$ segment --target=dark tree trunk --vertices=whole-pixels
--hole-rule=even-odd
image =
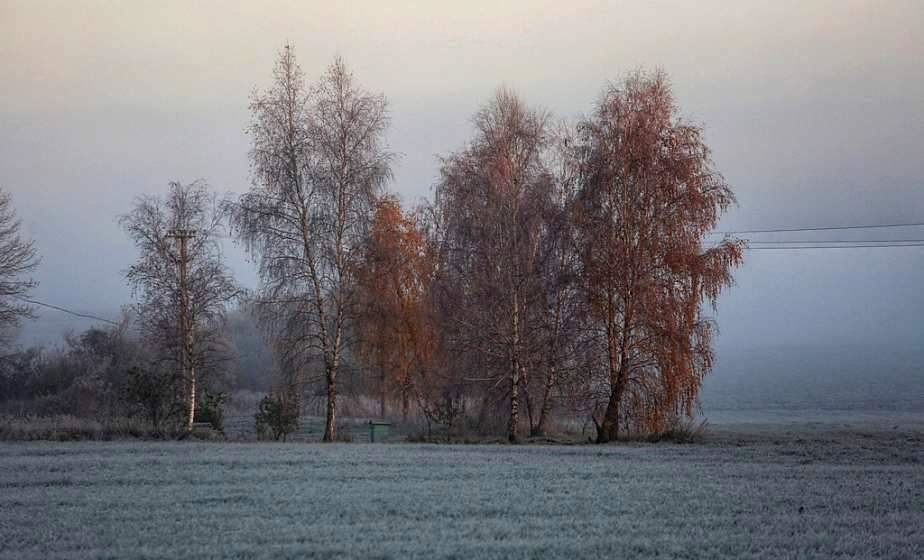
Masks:
[[[607,443],[618,439],[620,391],[615,386],[611,392],[607,407],[602,422],[598,425],[597,443]]]
[[[610,378],[610,395],[603,419],[598,428],[597,443],[606,443],[618,440],[619,418],[619,407],[622,396],[626,372],[624,368],[626,363],[626,341],[625,337],[630,323],[628,316],[624,316],[621,329],[616,330],[612,316],[608,322],[607,332],[608,344],[608,354]],[[617,331],[620,338],[616,338]]]
[[[508,441],[511,443],[519,443],[518,429],[519,419],[519,367],[515,360],[511,380],[511,389],[510,412],[510,416],[508,428]]]
[[[526,411],[528,425],[530,429],[531,435],[535,424],[534,419],[533,403],[529,387],[528,379],[525,371],[521,369],[521,373],[520,382],[522,390],[523,399]]]
[[[552,390],[554,386],[556,373],[553,367],[547,374],[546,382],[543,389],[542,403],[538,423],[532,429],[532,436],[545,436],[547,432],[548,419],[550,415],[552,406]]]
[[[383,420],[386,416],[386,402],[387,398],[386,383],[386,373],[384,368],[382,368],[380,379],[380,416]]]
[[[410,387],[409,383],[405,383],[402,389],[402,418],[405,422],[407,419],[409,414],[410,396]]]
[[[327,377],[327,397],[326,420],[324,436],[322,441],[327,442],[331,442],[335,440],[336,436],[336,397],[337,393],[336,382],[336,371],[328,368]]]

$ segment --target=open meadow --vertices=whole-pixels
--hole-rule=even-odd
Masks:
[[[763,432],[750,436],[718,430],[700,444],[627,444],[612,446],[242,443],[192,442],[0,443],[0,558],[14,560],[57,558],[419,558],[924,558],[924,437],[915,430]]]

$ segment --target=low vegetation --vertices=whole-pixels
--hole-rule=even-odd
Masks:
[[[44,416],[0,416],[0,440],[15,441],[32,441],[39,440],[62,441],[89,440],[93,441],[135,438],[149,438],[164,437],[162,433],[151,429],[150,424],[139,418],[116,418],[105,421],[100,421],[68,415],[48,415]]]

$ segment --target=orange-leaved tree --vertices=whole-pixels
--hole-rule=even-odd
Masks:
[[[377,370],[380,414],[386,416],[386,403],[390,395],[397,394],[401,397],[402,416],[406,418],[415,388],[415,373],[425,369],[431,344],[432,329],[427,325],[429,314],[429,280],[432,275],[432,266],[426,238],[413,215],[405,214],[399,201],[394,196],[384,196],[378,201],[366,245],[364,258],[358,277],[363,310],[357,317],[360,355],[369,366]]]
[[[716,243],[704,241],[724,210],[735,201],[732,191],[714,167],[701,129],[679,119],[666,75],[637,72],[605,91],[593,115],[578,127],[583,149],[579,151],[581,186],[574,212],[582,267],[581,274],[593,321],[602,342],[605,377],[598,385],[604,388],[601,400],[602,415],[595,416],[598,443],[616,440],[621,426],[642,431],[661,431],[679,414],[691,415],[703,377],[712,367],[711,339],[715,324],[702,314],[703,303],[715,303],[720,290],[732,283],[731,269],[741,263],[743,242],[729,238]]]

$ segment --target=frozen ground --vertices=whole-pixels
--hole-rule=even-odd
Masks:
[[[22,560],[53,558],[758,558],[924,558],[924,434],[914,429],[839,432],[830,430],[758,431],[746,437],[726,429],[715,431],[708,443],[693,445],[549,446],[336,445],[164,442],[113,442],[0,444],[0,558]]]

